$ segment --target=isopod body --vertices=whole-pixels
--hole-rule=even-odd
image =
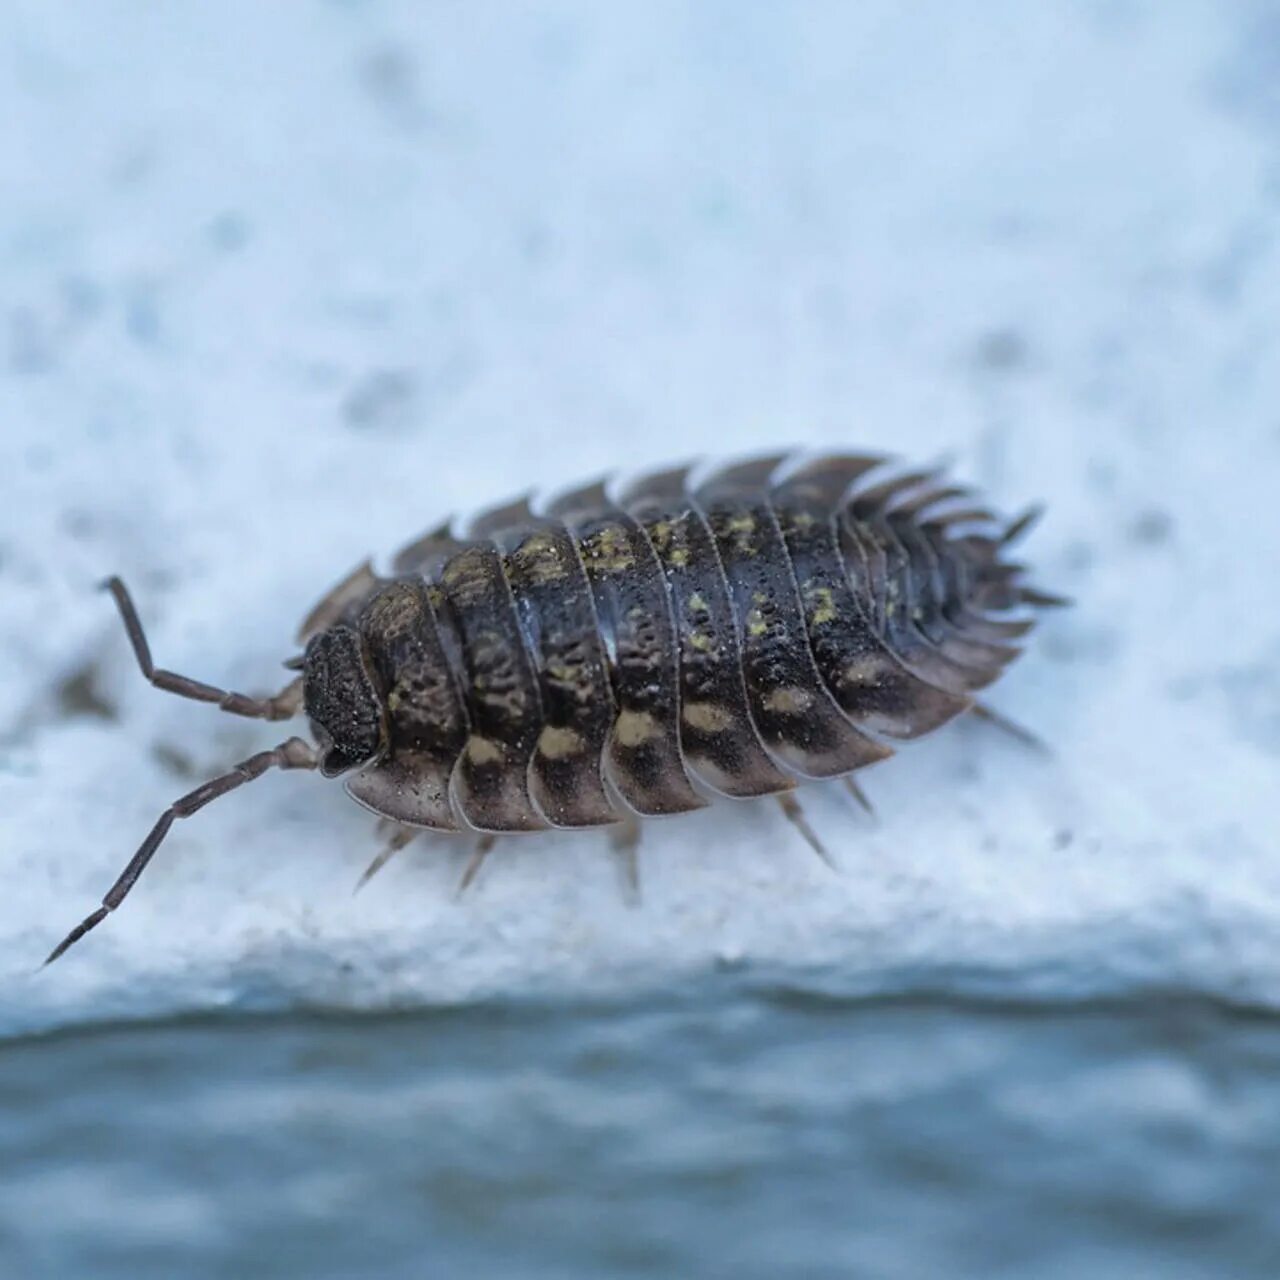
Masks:
[[[1007,524],[934,470],[906,470],[880,455],[845,455],[795,462],[781,454],[698,474],[685,467],[659,472],[614,490],[599,482],[566,493],[536,511],[524,500],[487,511],[456,532],[448,523],[403,548],[386,574],[365,563],[330,592],[301,627],[300,676],[274,699],[251,699],[154,668],[133,605],[118,580],[111,583],[143,671],[155,685],[243,714],[276,720],[305,712],[315,746],[295,737],[199,788],[167,810],[104,901],[53,953],[52,960],[120,904],[172,823],[271,767],[320,769],[368,808],[404,827],[501,833],[608,826],[629,815],[664,816],[702,808],[711,796],[787,796],[798,780],[843,777],[892,754],[894,741],[918,737],[964,712],[1017,654],[1037,607],[1060,602],[1031,587],[1005,552],[1030,516]]]

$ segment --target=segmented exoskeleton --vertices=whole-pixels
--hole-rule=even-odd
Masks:
[[[118,579],[110,582],[144,674],[159,687],[265,720],[307,714],[316,747],[296,738],[257,755],[175,803],[162,817],[104,901],[50,956],[55,958],[121,903],[172,823],[272,767],[317,768],[327,778],[347,774],[346,790],[362,805],[408,829],[502,833],[609,826],[632,814],[655,817],[701,809],[711,796],[777,796],[809,840],[817,843],[789,795],[798,780],[844,777],[893,753],[888,740],[914,738],[975,707],[974,695],[999,675],[1034,622],[1029,608],[1062,602],[1029,587],[1004,551],[1034,513],[1007,525],[936,471],[904,471],[881,456],[842,456],[789,464],[785,455],[756,459],[698,476],[686,467],[653,474],[612,492],[601,482],[572,491],[536,511],[524,500],[483,513],[457,535],[447,523],[401,550],[387,575],[364,564],[329,593],[302,626],[298,678],[273,699],[252,699],[155,669],[131,599]]]

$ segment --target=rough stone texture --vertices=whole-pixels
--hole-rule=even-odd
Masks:
[[[1271,4],[1090,3],[743,5],[235,3],[172,7],[21,0],[0,15],[0,805],[5,887],[0,915],[0,1030],[222,1005],[402,1005],[504,989],[666,984],[714,963],[800,966],[839,988],[973,987],[1063,994],[1169,984],[1270,1003],[1280,999],[1280,616],[1271,590],[1280,577],[1280,12]],[[729,806],[647,828],[641,907],[628,907],[603,836],[527,837],[494,855],[469,897],[451,898],[465,852],[419,844],[353,900],[349,889],[377,846],[369,817],[312,776],[273,777],[180,826],[122,913],[50,971],[29,972],[67,927],[93,906],[166,801],[273,735],[146,688],[97,579],[118,570],[136,590],[159,663],[254,691],[275,683],[297,619],[330,581],[373,549],[385,553],[447,512],[604,471],[791,443],[887,447],[924,460],[954,450],[960,471],[1009,506],[1044,497],[1051,513],[1028,547],[1045,583],[1081,602],[1046,626],[994,699],[1055,746],[1048,762],[978,724],[951,728],[866,775],[878,823],[829,790],[808,803],[843,872],[825,870],[771,806]]]

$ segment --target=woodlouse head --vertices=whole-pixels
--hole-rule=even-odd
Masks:
[[[355,628],[338,624],[314,636],[307,645],[303,668],[304,704],[320,756],[319,769],[324,776],[333,777],[383,756],[389,742],[387,704],[364,640]]]

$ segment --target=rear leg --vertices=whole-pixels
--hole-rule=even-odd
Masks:
[[[1052,755],[1052,751],[1047,744],[1034,733],[983,703],[975,702],[969,711],[972,716],[999,729],[1039,754],[1048,757]]]
[[[359,878],[353,889],[353,896],[357,893],[398,853],[423,833],[423,829],[395,823],[388,820],[383,820],[378,823],[379,834],[383,833],[390,827],[390,833],[383,848],[374,858]]]
[[[863,789],[852,774],[847,774],[842,780],[847,791],[854,800],[865,813],[874,818],[876,815],[874,807]]]
[[[830,871],[837,872],[838,867],[810,824],[799,802],[791,792],[779,794],[775,797],[783,813]]]
[[[638,853],[641,835],[641,825],[639,817],[628,809],[624,818],[609,830],[610,846],[618,860],[623,876],[625,900],[629,906],[638,906],[642,898],[639,870]]]
[[[493,833],[480,833],[469,859],[463,871],[455,891],[455,898],[461,897],[470,887],[497,841],[497,836]]]
[[[266,698],[257,698],[219,688],[154,666],[143,626],[129,592],[120,578],[112,576],[103,585],[115,600],[139,666],[144,676],[153,687],[201,702],[216,704],[222,710],[245,717],[274,721],[294,718],[301,709],[303,694],[301,678],[294,679],[280,694]]]

